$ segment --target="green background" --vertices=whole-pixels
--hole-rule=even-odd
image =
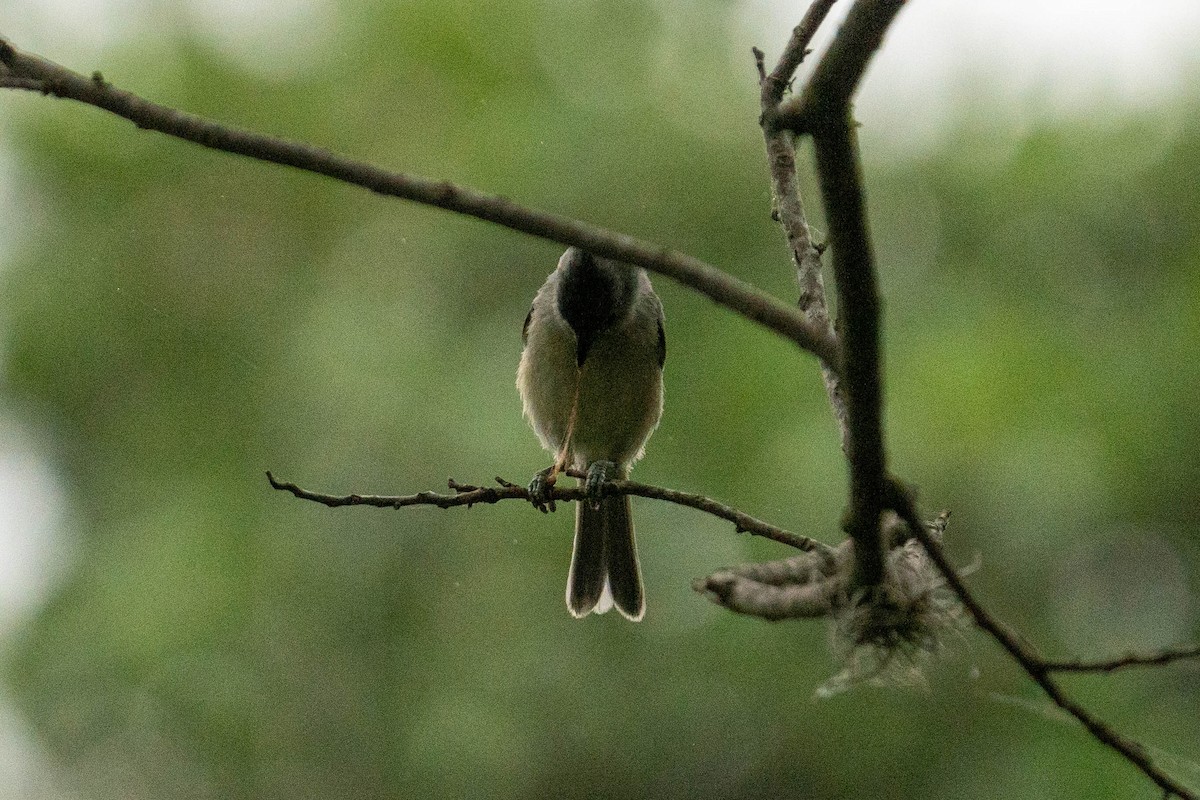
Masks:
[[[738,797],[1055,798],[1157,796],[1145,778],[1063,718],[984,636],[968,630],[927,673],[927,689],[863,688],[819,702],[812,691],[836,671],[821,623],[771,624],[727,614],[691,591],[690,579],[731,564],[788,554],[689,509],[635,500],[650,610],[638,626],[612,615],[573,621],[563,606],[572,510],[545,517],[518,503],[450,510],[325,509],[269,490],[264,470],[320,491],[402,493],[501,476],[522,483],[547,461],[522,419],[513,381],[527,305],[562,248],[478,222],[154,135],[80,104],[8,92],[0,95],[14,179],[13,246],[0,273],[0,410],[27,434],[63,484],[68,538],[48,600],[3,642],[6,690],[49,766],[35,797]],[[1200,107],[1193,99],[1011,127],[981,94],[929,146],[905,153],[865,117],[866,181],[886,303],[887,434],[893,470],[920,486],[927,509],[953,509],[948,545],[987,604],[1050,655],[1096,657],[1196,640],[1200,457]],[[165,104],[585,219],[689,252],[789,300],[795,293],[783,238],[771,220],[752,65],[715,47],[738,19],[725,4],[699,6],[680,21],[655,4],[612,3],[347,4],[279,70],[253,69],[179,19],[78,67]],[[669,330],[665,415],[636,478],[712,496],[788,528],[834,542],[845,496],[844,462],[812,358],[661,277]],[[1191,786],[1200,786],[1200,673],[1194,664],[1066,680],[1077,696]],[[820,231],[814,181],[803,183]]]

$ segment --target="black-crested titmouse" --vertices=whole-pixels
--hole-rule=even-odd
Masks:
[[[625,478],[660,420],[663,404],[662,373],[666,348],[661,303],[643,269],[595,256],[574,247],[568,249],[535,297],[523,330],[524,347],[516,379],[525,414],[544,447],[555,455],[554,465],[536,475],[529,488],[536,501],[543,501],[560,470],[571,468],[588,473],[584,485],[590,498],[577,503],[574,547],[566,594],[567,607],[575,617],[605,612],[614,605],[627,619],[640,620],[646,611],[628,495],[599,497],[604,480]]]

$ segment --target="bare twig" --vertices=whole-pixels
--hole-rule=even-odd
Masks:
[[[1100,672],[1107,673],[1130,667],[1167,665],[1178,661],[1200,659],[1200,643],[1191,645],[1168,648],[1148,653],[1128,653],[1112,659],[1087,661],[1079,659],[1074,660],[1044,661],[1042,665],[1045,670],[1056,672]]]
[[[813,0],[801,21],[795,28],[775,68],[768,77],[760,67],[760,74],[763,79],[763,104],[764,110],[772,109],[780,103],[796,72],[803,60],[810,52],[809,47],[817,31],[822,24],[837,0]]]
[[[503,197],[485,194],[455,184],[385,170],[313,146],[225,126],[207,119],[162,106],[110,85],[98,75],[87,77],[38,56],[21,52],[0,38],[0,61],[6,68],[13,88],[35,88],[43,93],[90,104],[133,122],[138,128],[152,129],[214,149],[320,174],[379,193],[437,207],[485,220],[514,230],[641,266],[700,292],[720,304],[790,340],[836,369],[840,359],[835,341],[826,332],[811,325],[801,313],[744,282],[696,258],[629,236],[563,216],[523,207]]]
[[[454,494],[424,492],[403,496],[364,495],[359,494],[333,495],[307,490],[287,481],[281,481],[268,471],[267,477],[272,488],[289,492],[295,497],[333,507],[361,505],[397,509],[410,506],[429,505],[445,508],[496,503],[505,500],[532,501],[526,488],[498,478],[496,488],[460,484],[450,478],[448,485]],[[627,494],[670,502],[705,512],[734,524],[737,532],[755,535],[804,551],[814,553],[823,559],[833,559],[833,548],[814,539],[786,531],[707,497],[625,480],[605,481],[602,491],[606,494]],[[583,488],[555,485],[550,496],[555,501],[578,501],[585,497]],[[567,473],[577,477],[585,477],[572,469]]]
[[[774,70],[768,75],[765,69],[763,52],[755,48],[754,53],[760,77],[761,109],[760,123],[763,131],[772,189],[772,217],[779,222],[785,234],[796,271],[800,291],[798,305],[811,325],[833,338],[835,335],[828,311],[822,272],[821,251],[812,240],[797,181],[795,139],[793,133],[776,122],[777,109],[816,32],[836,0],[815,0],[793,33]],[[847,445],[846,407],[836,371],[822,361],[822,377],[835,419],[838,423],[843,451]]]

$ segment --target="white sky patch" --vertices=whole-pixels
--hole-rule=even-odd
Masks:
[[[924,136],[945,124],[949,114],[981,93],[1037,113],[1076,112],[1112,102],[1143,107],[1183,93],[1200,81],[1200,2],[1196,0],[1154,0],[1134,6],[1120,0],[914,0],[906,5],[874,64],[860,98],[860,114],[881,113],[904,134]],[[251,71],[269,78],[318,67],[313,58],[337,33],[333,0],[186,0],[164,3],[147,0],[0,0],[0,31],[21,47],[65,63],[92,67],[103,48],[171,26],[192,25],[215,46]],[[744,25],[729,34],[740,58],[753,43],[775,56],[808,5],[794,0],[743,0],[739,15]],[[688,13],[686,2],[672,0],[662,10],[668,17]],[[841,21],[852,1],[844,0],[834,7],[831,22]],[[827,24],[817,42],[824,42],[837,26]]]
[[[5,554],[0,560],[0,637],[10,632],[25,619],[45,597],[56,579],[69,564],[73,549],[67,540],[65,520],[66,491],[46,458],[38,451],[31,436],[11,419],[0,413],[0,510],[0,553]]]
[[[67,492],[31,434],[0,410],[0,554],[0,645],[32,615],[72,564],[74,551],[66,520]],[[33,800],[57,800],[71,797],[58,785],[52,763],[9,696],[8,688],[0,685],[0,787],[0,797]]]
[[[1012,128],[1032,119],[1107,113],[1114,108],[1145,108],[1191,94],[1200,80],[1200,3],[1195,0],[1157,0],[1135,6],[1113,0],[913,0],[902,11],[871,66],[856,104],[859,120],[887,129],[889,138],[901,147],[932,139],[959,120],[963,112],[997,108],[997,123]],[[770,0],[745,0],[746,35],[767,51],[769,60],[777,56],[807,4]],[[851,3],[840,1],[817,39],[818,53],[838,26]]]
[[[252,73],[265,77],[280,77],[318,67],[328,43],[337,33],[335,4],[330,0],[191,0],[159,2],[148,0],[0,0],[0,32],[23,50],[36,53],[86,73],[97,68],[97,60],[104,50],[143,37],[164,34],[191,26],[220,51]]]
[[[0,784],[4,785],[0,796],[7,800],[78,800],[78,796],[61,786],[55,775],[52,761],[31,732],[27,723],[6,698],[0,697]]]
[[[185,5],[191,22],[226,55],[248,70],[264,77],[285,77],[291,74],[320,68],[330,41],[337,35],[336,6],[327,0],[189,0]]]
[[[142,27],[129,25],[144,5],[139,0],[0,0],[0,33],[9,38],[16,47],[83,70],[93,62],[93,57],[105,48],[121,42],[133,31],[140,31]]]

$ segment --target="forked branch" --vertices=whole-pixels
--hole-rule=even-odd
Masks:
[[[853,584],[868,587],[882,583],[885,576],[885,548],[882,538],[886,466],[883,432],[880,327],[881,309],[849,103],[870,61],[882,43],[884,33],[904,4],[903,0],[857,0],[800,96],[806,99],[798,111],[789,111],[794,101],[782,99],[815,31],[833,3],[818,0],[795,31],[777,66],[768,76],[760,65],[763,110],[761,120],[767,145],[777,212],[784,226],[800,275],[802,291],[812,296],[820,285],[820,300],[811,300],[810,318],[824,311],[823,288],[819,283],[820,265],[811,242],[795,182],[794,147],[784,139],[799,130],[813,135],[822,197],[828,219],[832,266],[838,295],[840,351],[843,359],[839,382],[825,379],[836,417],[843,426],[843,445],[850,467],[850,499],[844,527],[855,543],[856,573]]]
[[[799,97],[784,98],[794,72],[803,58],[812,33],[833,2],[815,0],[804,20],[796,29],[775,70],[768,76],[760,50],[755,52],[762,90],[762,121],[772,175],[775,209],[786,232],[801,279],[802,289],[814,285],[811,273],[821,269],[809,236],[794,178],[794,146],[784,140],[785,134],[808,134],[813,137],[819,182],[827,216],[839,310],[838,329],[843,360],[839,386],[825,382],[836,414],[843,425],[844,448],[850,465],[850,505],[846,528],[854,543],[857,570],[852,585],[867,586],[883,581],[890,559],[883,531],[884,510],[898,514],[977,626],[992,636],[1060,708],[1072,715],[1096,738],[1136,766],[1169,796],[1196,799],[1196,795],[1154,764],[1145,748],[1111,728],[1069,697],[1051,677],[1051,672],[1090,667],[1112,669],[1134,663],[1166,663],[1193,655],[1190,648],[1160,654],[1160,658],[1142,660],[1132,657],[1094,664],[1046,661],[975,599],[918,513],[908,489],[888,477],[883,439],[880,331],[880,303],[850,102],[873,54],[880,48],[885,33],[905,0],[857,0]],[[840,394],[845,396],[844,416],[836,401]]]

